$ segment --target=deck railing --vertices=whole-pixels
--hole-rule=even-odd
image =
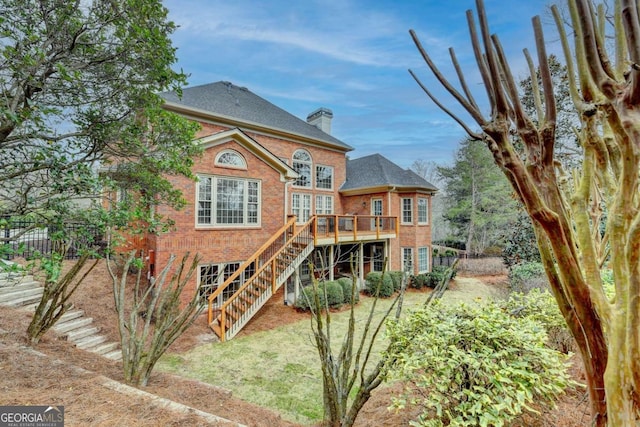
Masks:
[[[315,224],[314,233],[316,243],[321,239],[332,238],[335,243],[347,241],[351,240],[355,241],[373,238],[379,239],[384,235],[395,234],[397,237],[399,224],[396,216],[350,215],[317,215]]]
[[[307,258],[318,243],[354,241],[395,236],[399,233],[397,217],[336,215],[316,215],[304,224],[296,225],[296,217],[291,217],[283,227],[279,230],[212,293],[208,299],[208,322],[212,330],[224,341],[231,338],[240,331],[251,318],[289,277],[300,264]],[[239,283],[240,278],[249,276],[244,283]]]
[[[313,246],[312,225],[315,221],[315,217],[303,225],[297,227],[293,216],[286,224],[215,291],[209,297],[208,322],[210,326],[223,341],[232,337],[244,326],[257,311],[276,291],[293,272],[296,267],[311,253]],[[254,272],[233,294],[224,300],[218,309],[219,315],[214,319],[214,303],[246,271]]]

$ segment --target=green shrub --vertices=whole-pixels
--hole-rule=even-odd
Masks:
[[[446,305],[438,301],[412,312],[406,319],[388,325],[387,332],[391,342],[388,356],[397,361],[390,371],[390,379],[401,379],[407,381],[407,389],[404,394],[393,398],[393,404],[398,410],[413,404],[421,406],[421,413],[417,424],[427,426],[458,425],[503,426],[530,407],[532,403],[553,405],[556,399],[571,382],[566,365],[567,356],[545,346],[546,334],[544,328],[529,317],[514,317],[494,303],[466,305]]]
[[[331,308],[335,308],[339,307],[343,304],[345,300],[341,284],[336,281],[324,281],[319,287],[319,292],[326,292],[326,299],[327,305]]]
[[[340,307],[345,301],[343,290],[343,286],[337,281],[328,281],[318,283],[317,290],[312,285],[302,288],[300,293],[294,305],[298,309],[307,311],[312,308],[317,309],[315,300],[316,292],[319,298],[320,309],[325,309],[326,307],[335,308]]]
[[[370,295],[374,296],[378,296],[382,298],[387,298],[394,294],[394,290],[393,281],[388,273],[371,272],[366,275],[365,281],[365,291]]]
[[[307,286],[302,288],[298,297],[294,305],[298,309],[308,311],[312,305],[315,305],[315,291],[313,286]]]
[[[516,317],[526,317],[542,325],[546,331],[548,336],[547,343],[550,347],[563,353],[568,353],[574,350],[575,346],[575,342],[558,307],[556,300],[548,290],[533,289],[527,293],[514,292],[510,294],[509,298],[498,303],[500,307],[510,315]]]
[[[548,288],[548,280],[542,264],[538,262],[525,262],[513,265],[509,268],[509,281],[512,290],[518,292],[529,292],[530,290],[535,288],[544,289]]]
[[[402,285],[402,281],[404,274],[402,271],[390,271],[385,274],[388,274],[391,278],[392,279],[394,292],[396,292],[400,291]]]
[[[337,281],[341,286],[343,291],[344,299],[344,304],[357,304],[359,301],[359,292],[358,288],[352,289],[353,283],[353,279],[351,278],[344,277],[337,280]],[[352,302],[352,290],[354,299]]]
[[[410,286],[413,288],[417,289],[421,289],[425,286],[429,286],[430,280],[430,275],[428,274],[419,274],[411,277]]]

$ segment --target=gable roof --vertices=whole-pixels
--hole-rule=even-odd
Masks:
[[[266,131],[272,130],[312,140],[346,152],[354,149],[345,143],[251,92],[247,88],[237,86],[229,82],[221,81],[213,83],[191,87],[183,89],[181,98],[174,92],[166,92],[159,94],[165,101],[165,107],[176,112],[189,112],[218,119],[234,126],[251,128]]]
[[[284,162],[254,139],[238,128],[228,130],[219,132],[201,138],[197,140],[204,150],[227,142],[232,141],[242,146],[275,170],[280,173],[282,181],[295,180],[300,175]]]
[[[346,180],[340,189],[341,192],[354,193],[365,190],[395,188],[400,191],[422,191],[431,193],[437,191],[436,187],[412,171],[407,169],[403,169],[394,163],[379,154],[374,154],[364,157],[347,161],[346,176]]]

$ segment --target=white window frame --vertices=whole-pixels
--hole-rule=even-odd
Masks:
[[[414,257],[413,255],[414,251],[412,247],[402,247],[401,249],[402,263],[402,267],[403,271],[407,271],[409,274],[413,274],[414,270]]]
[[[238,270],[243,263],[239,261],[232,262],[200,264],[198,267],[198,291],[201,298],[208,300],[209,296],[220,286],[234,273]],[[221,306],[230,296],[234,294],[245,281],[249,279],[251,275],[255,273],[255,265],[254,265],[241,274],[230,286],[221,293],[213,303],[215,307]],[[202,276],[208,268],[215,268],[216,272],[215,279],[210,283],[203,283],[203,280],[207,278]]]
[[[429,225],[429,212],[428,205],[429,203],[427,198],[418,198],[417,205],[417,216],[418,224],[423,225]]]
[[[313,173],[314,171],[312,158],[309,152],[300,148],[293,153],[292,162],[292,168],[300,175],[293,184],[294,187],[303,188],[312,188],[313,178]],[[308,169],[308,175],[304,172]]]
[[[418,274],[426,273],[430,271],[429,264],[429,257],[430,247],[418,247],[418,255],[417,259],[418,265]]]
[[[315,202],[315,213],[319,215],[329,215],[333,214],[333,196],[323,195],[316,195]]]
[[[261,224],[261,181],[256,179],[249,179],[234,177],[211,175],[198,175],[198,181],[196,184],[196,203],[195,222],[197,228],[220,227],[228,228],[259,227]],[[217,190],[218,184],[222,181],[234,181],[243,183],[242,206],[242,222],[219,222],[218,201],[219,193]],[[201,192],[201,188],[208,180],[210,188],[210,200],[203,199]],[[200,213],[206,209],[204,204],[208,204],[208,221],[206,215]]]
[[[292,208],[291,210],[292,214],[296,216],[296,223],[301,224],[305,223],[310,219],[311,215],[311,194],[307,193],[292,193]]]
[[[383,200],[380,198],[375,198],[371,200],[371,215],[374,216],[382,216],[383,214]]]
[[[401,224],[413,224],[413,198],[401,198]],[[406,205],[408,201],[408,206]]]
[[[245,158],[241,154],[234,150],[227,149],[220,152],[216,155],[215,161],[215,165],[227,168],[240,169],[247,170],[247,164]],[[229,158],[236,159],[237,163],[224,162],[224,160]]]
[[[330,166],[322,165],[315,165],[315,188],[321,190],[325,190],[329,191],[333,190],[334,176],[334,168]],[[329,176],[326,180],[321,180],[322,173],[323,169],[325,171],[329,171]],[[326,186],[325,181],[328,181],[329,186]],[[322,181],[323,185],[319,185]]]

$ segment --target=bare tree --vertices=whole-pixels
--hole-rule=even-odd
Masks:
[[[126,382],[141,386],[146,386],[157,361],[173,342],[193,323],[204,307],[196,290],[187,305],[181,307],[180,297],[198,265],[199,257],[195,255],[188,270],[184,272],[189,256],[188,252],[183,258],[179,266],[171,273],[175,257],[171,256],[167,264],[156,278],[152,278],[145,290],[142,281],[142,270],[135,250],[130,252],[119,277],[115,272],[111,261],[107,257],[107,266],[113,281],[113,289],[121,342],[124,376]],[[127,288],[130,269],[135,263],[138,267],[130,301],[127,301]]]
[[[73,306],[69,300],[78,287],[95,267],[100,259],[96,258],[89,264],[88,268],[84,269],[92,254],[88,251],[83,254],[65,274],[61,276],[63,261],[66,250],[59,252],[53,252],[51,256],[40,259],[45,276],[43,294],[37,306],[31,321],[27,329],[27,333],[32,344],[37,344],[41,337]]]
[[[423,58],[438,81],[470,115],[481,130],[477,131],[439,101],[412,71],[413,76],[429,97],[473,138],[483,140],[491,151],[496,163],[508,178],[532,219],[543,264],[559,307],[577,343],[584,362],[594,426],[636,426],[640,418],[640,249],[640,130],[640,117],[637,112],[640,101],[640,21],[637,1],[616,0],[613,19],[608,19],[604,5],[596,7],[588,0],[567,0],[570,22],[563,22],[556,7],[552,8],[565,55],[572,100],[580,118],[579,140],[583,151],[581,168],[567,173],[555,159],[557,113],[544,39],[539,17],[532,18],[542,89],[532,77],[536,117],[529,116],[523,108],[514,78],[497,36],[490,34],[483,2],[476,0],[479,32],[472,11],[467,12],[472,47],[491,110],[489,116],[484,115],[465,81],[464,74],[452,49],[450,53],[460,84],[460,91],[443,75],[422,46],[414,30],[410,33]],[[614,272],[614,297],[605,294],[601,272],[606,267]],[[605,41],[609,30],[616,42],[612,58],[607,52]],[[516,133],[524,145],[524,153],[518,153],[511,141]],[[565,29],[573,31],[573,52]],[[529,64],[534,63],[525,49]]]
[[[372,368],[373,347],[383,329],[384,324],[396,306],[395,319],[399,318],[402,306],[402,296],[406,287],[406,274],[403,280],[400,292],[379,321],[373,322],[379,297],[375,298],[358,338],[356,328],[355,303],[358,290],[355,257],[351,253],[352,280],[348,329],[344,336],[338,354],[334,352],[332,341],[335,338],[331,328],[331,315],[327,301],[326,288],[324,288],[324,299],[316,278],[313,282],[314,292],[312,293],[314,301],[308,301],[312,311],[311,325],[321,364],[323,384],[324,417],[323,425],[329,427],[349,427],[353,425],[359,412],[371,396],[372,391],[383,382],[387,369],[393,362],[383,356]],[[308,298],[307,293],[303,293],[302,298]]]

